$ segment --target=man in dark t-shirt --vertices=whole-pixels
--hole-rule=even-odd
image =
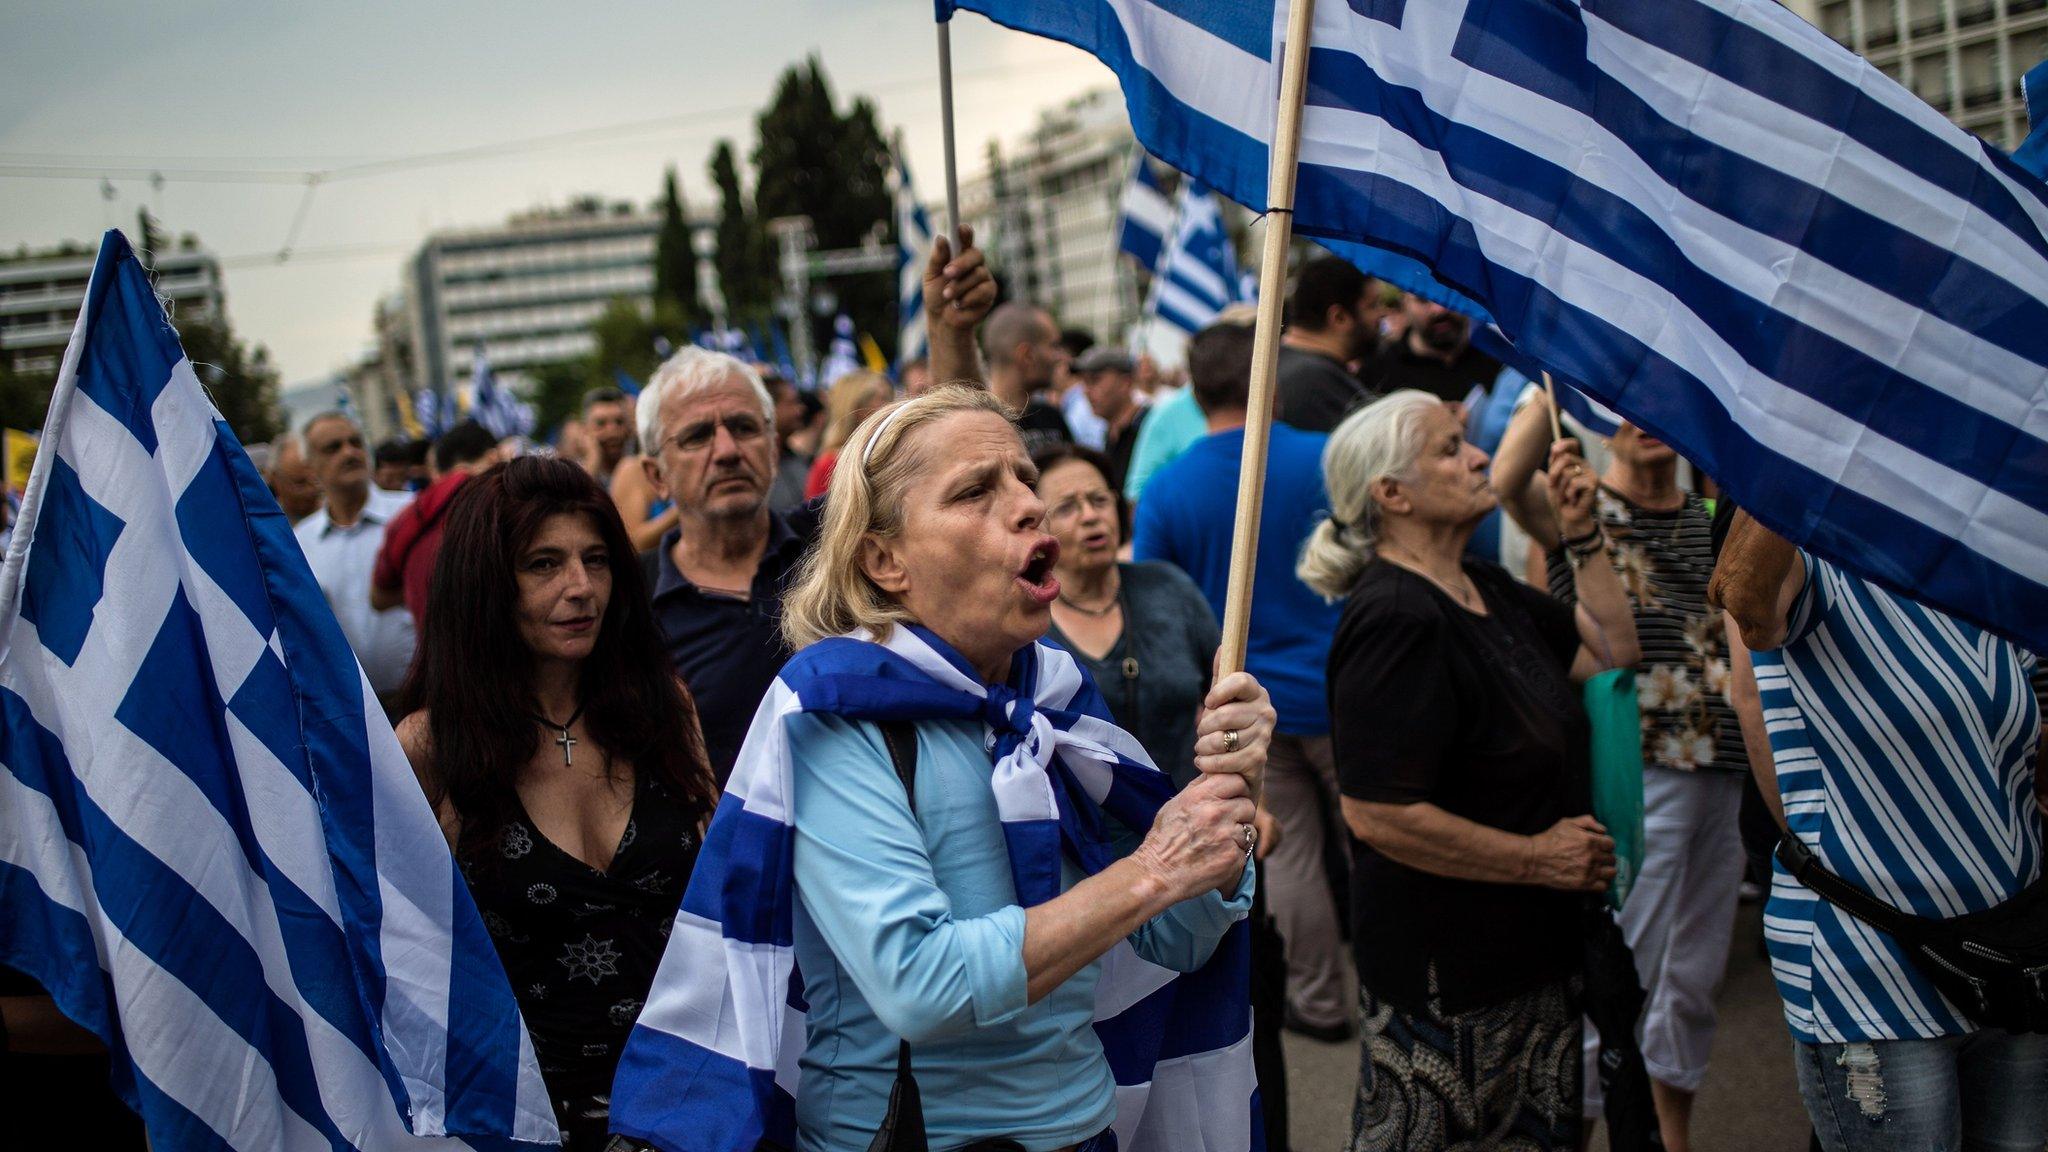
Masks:
[[[1018,415],[1016,421],[1027,451],[1033,453],[1055,445],[1074,442],[1068,424],[1057,407],[1038,398],[1040,391],[1051,387],[1068,354],[1059,339],[1059,330],[1045,309],[1014,299],[993,310],[982,329],[990,390]]]
[[[1411,295],[1403,298],[1402,311],[1407,324],[1405,336],[1380,349],[1360,373],[1375,396],[1410,388],[1428,392],[1448,402],[1463,403],[1475,387],[1490,387],[1500,373],[1501,363],[1470,346],[1471,319],[1433,302]]]
[[[1371,355],[1377,345],[1381,321],[1389,310],[1382,299],[1382,286],[1339,257],[1326,255],[1308,262],[1299,273],[1289,304],[1289,325],[1284,335],[1277,368],[1278,418],[1302,430],[1326,433],[1333,430],[1344,417],[1378,395],[1350,371],[1349,364]]]

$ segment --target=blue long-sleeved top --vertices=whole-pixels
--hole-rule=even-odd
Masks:
[[[799,713],[785,720],[794,772],[795,947],[810,1009],[798,1109],[799,1144],[807,1152],[863,1152],[886,1110],[899,1036],[910,1041],[931,1145],[935,1152],[987,1137],[1008,1136],[1034,1152],[1064,1147],[1103,1130],[1115,1116],[1111,1073],[1091,1025],[1098,961],[1031,1006],[1022,954],[1026,912],[1017,903],[980,724],[964,720],[919,724],[915,816],[876,727],[828,715]],[[1184,902],[1141,927],[1130,939],[1141,957],[1178,971],[1197,969],[1250,904],[1252,879],[1249,869],[1234,900],[1212,893]],[[1083,877],[1068,863],[1066,887]]]

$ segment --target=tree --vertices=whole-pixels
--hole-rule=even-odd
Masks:
[[[584,393],[598,383],[597,368],[591,357],[540,364],[530,369],[530,400],[535,410],[536,427],[549,435],[566,420],[579,415]]]
[[[760,221],[801,214],[810,217],[820,248],[856,248],[874,234],[887,234],[893,204],[887,183],[891,155],[872,103],[858,98],[843,116],[838,112],[820,60],[814,56],[784,73],[769,105],[757,119],[758,142],[753,157],[757,178],[754,204]],[[893,274],[868,274],[840,278],[830,284],[842,311],[893,356],[897,335],[895,324],[895,279]],[[811,317],[820,348],[830,337],[831,317]]]
[[[708,169],[720,197],[716,263],[730,318],[738,325],[765,320],[773,303],[774,281],[772,270],[774,256],[761,229],[759,218],[749,205],[744,194],[731,141],[719,140]]]
[[[671,301],[688,324],[701,324],[704,311],[698,297],[694,255],[689,225],[675,168],[671,166],[666,172],[661,212],[662,220],[656,243],[654,294],[657,300]]]
[[[10,354],[0,353],[0,427],[39,433],[46,413],[52,384],[50,377],[15,372]]]
[[[234,335],[224,319],[194,318],[173,322],[197,376],[225,420],[243,444],[266,442],[285,430],[285,415],[279,399],[279,376],[262,345],[250,348]]]

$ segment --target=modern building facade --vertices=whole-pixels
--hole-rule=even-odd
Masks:
[[[97,255],[92,250],[42,256],[32,255],[0,261],[0,351],[14,371],[27,375],[54,376],[77,319]],[[225,316],[224,288],[219,262],[210,252],[195,246],[160,252],[151,260],[153,285],[175,324],[189,319],[215,321]]]
[[[1138,271],[1117,253],[1117,213],[1136,147],[1121,98],[1113,89],[1093,91],[1044,114],[1037,128],[1013,147],[1000,150],[983,173],[961,185],[961,216],[972,225],[1013,294],[1046,306],[1062,325],[1089,329],[1099,340],[1120,341],[1143,305]]]
[[[1964,128],[2008,151],[2024,139],[2027,123],[2020,87],[2022,74],[2048,56],[2048,0],[1799,0],[1789,5],[1834,39],[1868,60]]]
[[[429,237],[410,263],[406,296],[410,319],[412,388],[453,393],[471,378],[477,347],[482,346],[500,381],[517,387],[527,368],[590,354],[596,349],[590,325],[613,299],[623,297],[651,309],[659,215],[586,201],[567,209],[524,214],[499,227],[439,232]]]

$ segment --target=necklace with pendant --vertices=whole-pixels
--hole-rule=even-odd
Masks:
[[[533,719],[557,733],[553,742],[560,746],[565,767],[573,765],[573,749],[580,741],[571,734],[571,730],[584,712],[584,704],[580,703],[566,723],[558,724],[537,713],[530,713]]]
[[[1113,589],[1108,602],[1098,609],[1082,605],[1068,598],[1063,591],[1058,595],[1058,601],[1066,607],[1085,616],[1096,618],[1106,617],[1120,606],[1120,579]]]

